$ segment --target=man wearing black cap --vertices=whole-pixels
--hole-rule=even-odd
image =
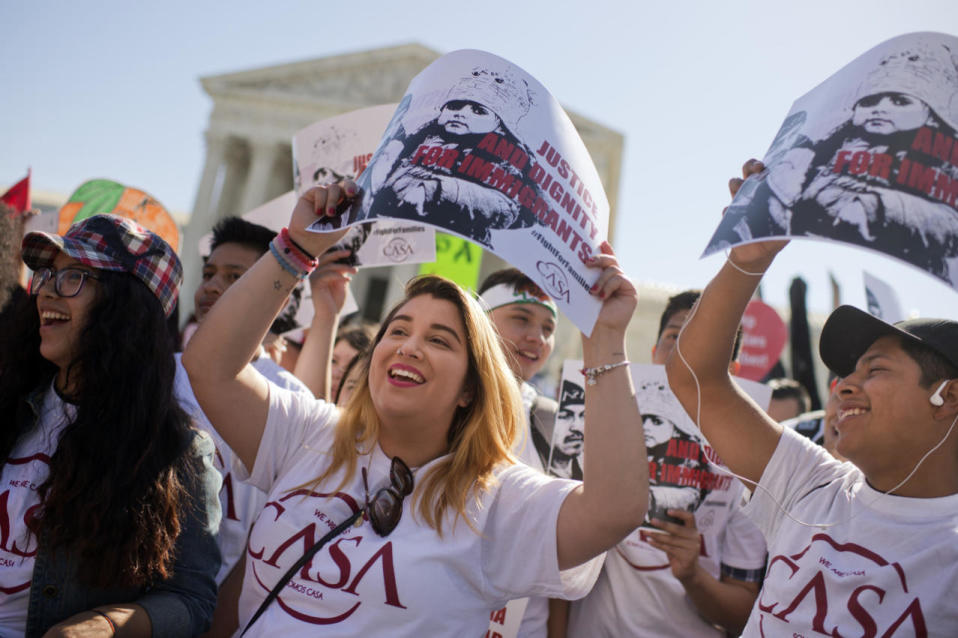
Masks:
[[[743,635],[859,635],[958,636],[958,460],[958,323],[944,320],[912,320],[893,326],[846,305],[835,311],[824,326],[820,346],[821,358],[840,376],[837,450],[852,462],[843,464],[807,439],[772,421],[738,390],[728,374],[727,363],[740,318],[760,279],[785,242],[765,242],[736,247],[722,269],[705,290],[667,365],[671,388],[729,468],[758,487],[745,511],[766,535],[770,556],[766,579]],[[750,161],[745,174],[761,169]]]

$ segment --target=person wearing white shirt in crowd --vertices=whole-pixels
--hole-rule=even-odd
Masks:
[[[848,305],[834,310],[823,327],[819,350],[825,364],[842,378],[838,384],[837,451],[851,462],[842,463],[805,437],[777,423],[745,397],[730,378],[726,366],[736,328],[762,276],[787,241],[766,241],[733,247],[725,265],[706,288],[667,365],[670,384],[690,416],[701,412],[700,427],[716,451],[733,471],[758,485],[745,511],[766,535],[770,557],[766,577],[743,636],[799,635],[958,636],[958,478],[958,382],[958,321],[922,318],[891,325]],[[762,163],[750,159],[743,168],[744,177],[763,171]],[[734,193],[743,181],[735,178],[729,185]]]
[[[668,509],[675,522],[651,521],[659,530],[642,527],[609,552],[597,583],[588,596],[572,605],[569,636],[633,636],[718,637],[737,632],[744,626],[759,589],[767,552],[760,530],[743,514],[743,485],[735,480],[714,482],[714,489],[692,486],[672,490],[692,493],[701,501],[693,512],[677,509]],[[661,365],[666,362],[700,292],[693,290],[671,296],[660,318],[659,334],[652,353],[653,363]],[[677,427],[654,414],[654,406],[646,405],[643,411],[647,451],[665,449],[669,439],[677,434]],[[726,363],[726,369],[736,369],[737,345]],[[659,400],[676,401],[666,388]]]
[[[518,389],[492,327],[479,305],[453,282],[432,276],[411,281],[405,298],[388,315],[363,366],[365,373],[344,410],[270,386],[247,362],[292,288],[343,233],[316,234],[305,231],[318,215],[334,215],[339,205],[357,193],[355,183],[345,184],[312,188],[297,202],[287,231],[280,234],[267,254],[216,305],[189,345],[183,360],[203,409],[239,457],[234,471],[248,470],[250,482],[269,492],[269,501],[251,531],[240,611],[249,636],[312,634],[321,629],[332,635],[401,636],[476,635],[487,624],[490,612],[512,599],[531,595],[577,597],[589,591],[599,568],[598,557],[641,521],[647,505],[647,475],[640,421],[625,357],[625,332],[636,303],[636,289],[622,273],[607,242],[589,265],[601,271],[593,293],[604,301],[591,337],[583,338],[584,360],[597,382],[588,393],[590,416],[587,472],[583,483],[549,478],[515,461],[510,450],[523,423]],[[271,588],[279,595],[263,607]],[[313,556],[303,555],[307,547],[321,548]]]
[[[182,354],[176,354],[175,394],[180,404],[193,418],[197,426],[210,434],[215,442],[217,452],[215,466],[223,476],[223,487],[220,492],[222,519],[217,540],[223,560],[216,579],[220,589],[212,626],[207,636],[230,636],[238,624],[236,608],[242,577],[242,556],[245,550],[247,536],[254,517],[266,503],[266,494],[254,487],[233,479],[231,471],[233,452],[207,419],[195,398],[181,360]],[[194,295],[196,321],[201,324],[226,290],[233,284],[267,251],[276,232],[237,217],[228,217],[219,221],[213,229],[210,254],[204,260],[201,282]],[[310,392],[295,376],[278,365],[260,345],[253,357],[252,365],[273,384],[298,392]]]

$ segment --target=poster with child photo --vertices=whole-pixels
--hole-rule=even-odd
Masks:
[[[361,109],[317,122],[301,130],[294,135],[292,143],[294,178],[294,189],[298,197],[314,186],[332,184],[347,178],[356,179],[366,167],[397,105],[389,104]],[[351,266],[388,266],[406,263],[427,263],[435,260],[435,229],[425,224],[405,221],[383,220],[355,225],[332,250],[349,249],[353,252],[346,260]],[[333,222],[341,224],[342,218],[335,218]]]
[[[866,52],[795,102],[764,159],[765,171],[743,183],[702,256],[739,244],[770,237],[810,237],[849,243],[882,252],[921,269],[953,286],[958,286],[958,143],[955,138],[958,125],[958,37],[926,32],[895,37]]]
[[[582,140],[560,105],[539,82],[515,65],[490,53],[461,49],[439,58],[413,79],[368,166],[358,180],[360,194],[342,220],[318,220],[310,229],[320,232],[389,216],[432,225],[477,243],[516,266],[542,287],[585,334],[590,334],[601,304],[588,291],[599,275],[585,266],[607,235],[609,205],[596,170]]]

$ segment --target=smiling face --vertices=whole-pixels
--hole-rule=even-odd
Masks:
[[[497,307],[488,314],[499,333],[501,345],[514,374],[527,381],[543,368],[554,347],[556,322],[551,311],[542,305],[533,303],[516,303]]]
[[[437,123],[449,133],[457,135],[472,134],[485,134],[496,130],[499,125],[499,117],[486,107],[474,102],[462,100],[454,100],[446,103],[442,108]]]
[[[37,292],[36,303],[40,321],[40,354],[60,369],[61,390],[66,370],[73,361],[78,349],[80,336],[87,322],[88,317],[96,301],[98,281],[88,277],[77,295],[73,297],[62,297],[56,293],[54,282],[51,277]],[[52,267],[58,272],[68,268],[75,268],[96,275],[98,270],[85,265],[61,252],[56,256]]]
[[[854,108],[852,121],[853,125],[861,127],[869,133],[882,134],[887,134],[918,129],[929,121],[930,110],[921,100],[902,93],[882,93],[864,97],[857,102]]]
[[[226,242],[216,247],[211,253],[204,264],[202,272],[202,280],[194,295],[196,321],[201,323],[212,307],[222,294],[250,268],[254,265],[261,255],[258,251],[248,246],[238,243]]]
[[[871,480],[881,476],[897,477],[886,489],[905,476],[920,456],[932,446],[942,434],[929,420],[933,410],[928,400],[931,392],[920,385],[921,368],[902,348],[896,337],[886,336],[875,341],[858,360],[855,370],[838,383],[834,391],[839,397],[837,415],[834,426],[838,436],[835,446],[838,453],[855,463]]]
[[[452,422],[456,408],[468,405],[470,397],[465,387],[469,359],[464,325],[458,309],[452,302],[423,294],[413,298],[403,304],[383,329],[383,337],[374,347],[371,359],[368,384],[371,398],[384,429],[389,428],[391,423],[412,420],[436,427],[444,436]]]

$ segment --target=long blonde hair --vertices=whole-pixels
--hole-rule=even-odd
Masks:
[[[442,522],[450,507],[474,529],[465,512],[470,498],[478,503],[482,493],[494,484],[493,470],[501,463],[517,461],[510,451],[524,421],[521,400],[516,380],[504,355],[495,329],[477,302],[456,284],[442,277],[427,275],[412,280],[407,284],[404,298],[388,313],[362,362],[362,374],[352,395],[341,413],[330,452],[331,462],[325,471],[308,485],[314,489],[345,467],[344,477],[335,490],[341,489],[355,477],[359,455],[370,451],[378,440],[381,424],[374,407],[368,381],[370,361],[373,352],[383,338],[394,316],[411,299],[424,295],[451,302],[457,307],[465,329],[468,355],[466,387],[473,398],[467,406],[457,408],[448,432],[448,455],[417,481],[414,497],[419,514],[428,525],[442,535]]]

